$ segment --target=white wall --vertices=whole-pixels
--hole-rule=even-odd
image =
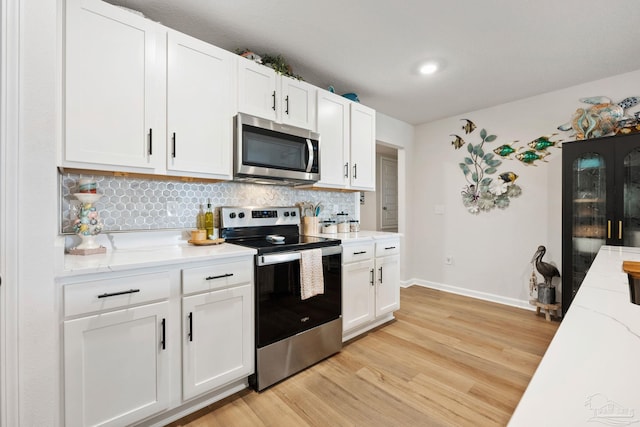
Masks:
[[[512,199],[510,206],[504,210],[496,209],[476,215],[467,212],[461,201],[460,192],[467,183],[458,165],[467,154],[466,146],[456,151],[451,144],[453,132],[460,135],[467,141],[476,144],[480,142],[479,131],[483,128],[498,137],[496,141],[485,144],[485,152],[516,140],[522,145],[540,136],[558,132],[555,127],[569,120],[575,110],[580,107],[579,98],[604,95],[617,102],[628,96],[640,95],[640,70],[633,72],[498,106],[468,113],[416,127],[416,135],[413,156],[409,158],[411,172],[408,194],[407,259],[408,277],[414,278],[416,282],[516,305],[528,306],[528,281],[532,268],[530,260],[538,245],[545,245],[548,251],[545,260],[561,267],[561,150],[552,148],[547,163],[540,163],[536,166],[526,166],[516,160],[504,160],[498,172],[512,170],[519,175],[517,182],[524,191],[520,197]],[[463,135],[461,118],[469,118],[479,127],[471,135]],[[444,265],[445,256],[453,256],[453,265]],[[439,205],[444,207],[444,215],[435,214],[435,208]],[[555,138],[569,139],[568,134],[563,133]]]
[[[414,127],[406,123],[377,112],[376,117],[376,139],[380,143],[398,148],[398,204],[399,208],[398,217],[398,231],[401,235],[400,239],[401,247],[401,254],[400,277],[404,282],[406,278],[415,277],[408,274],[407,261],[408,263],[406,235],[409,221],[407,205],[408,191],[408,183],[411,182],[412,166],[407,159],[412,159],[414,142]]]

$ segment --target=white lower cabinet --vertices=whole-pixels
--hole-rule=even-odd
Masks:
[[[375,316],[375,303],[374,263],[373,259],[343,265],[343,331],[349,331],[361,325],[366,324],[374,320]]]
[[[343,324],[343,341],[353,338],[381,324],[393,319],[393,312],[399,308],[399,239],[392,238],[381,242],[367,241],[360,241],[354,244],[343,244],[343,264],[342,268],[343,282],[342,294],[343,298],[342,308]]]
[[[232,258],[177,264],[167,267],[134,268],[126,271],[90,274],[57,279],[62,286],[62,314],[64,382],[64,425],[69,427],[92,426],[164,425],[193,411],[223,398],[248,386],[248,376],[254,372],[254,328],[253,253]]]
[[[184,326],[183,349],[183,399],[186,400],[224,385],[243,376],[247,376],[253,372],[253,290],[250,284],[182,298],[182,309]]]
[[[120,426],[130,424],[169,407],[170,393],[167,368],[168,356],[166,332],[170,304],[166,301],[89,316],[64,321],[65,408],[65,426]]]
[[[182,370],[183,400],[187,400],[204,393],[214,390],[240,378],[247,377],[254,372],[254,340],[253,259],[245,259],[229,262],[217,263],[200,267],[182,269],[182,345],[183,361]]]
[[[399,309],[399,255],[380,258],[376,258],[376,276],[377,280],[376,289],[376,293],[375,316],[381,316]]]

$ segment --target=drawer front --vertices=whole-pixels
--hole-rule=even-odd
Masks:
[[[245,283],[249,283],[253,281],[254,262],[252,257],[250,260],[213,264],[211,266],[190,268],[182,270],[182,284],[183,294],[214,290]]]
[[[168,298],[170,291],[170,276],[169,271],[155,273],[121,277],[117,277],[100,280],[89,281],[64,286],[64,316],[69,316],[115,309],[124,307]]]
[[[379,257],[392,255],[399,254],[400,250],[400,245],[398,239],[393,239],[389,240],[385,240],[376,242],[376,257]]]
[[[375,247],[373,242],[367,242],[369,243],[364,243],[349,245],[343,245],[342,263],[348,263],[362,261],[372,259],[374,255],[374,249]]]

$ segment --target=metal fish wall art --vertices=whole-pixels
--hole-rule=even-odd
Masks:
[[[517,151],[518,150],[514,148],[509,144],[505,144],[493,150],[494,153],[504,158],[509,156]],[[519,141],[517,141],[512,142],[515,143]]]
[[[511,183],[515,181],[519,176],[510,170],[509,172],[505,172],[499,175],[499,177],[503,182],[507,183]]]
[[[543,159],[551,153],[545,152],[539,152],[532,150],[526,150],[526,151],[516,154],[516,158],[524,164],[529,165],[538,166],[534,163],[539,160],[541,161],[548,162]]]
[[[551,138],[558,134],[556,133],[548,136],[542,136],[528,143],[528,146],[532,149],[536,151],[546,151],[550,147],[559,147],[562,140],[556,141],[551,141]]]
[[[470,120],[466,119],[461,119],[461,121],[465,121],[465,123],[462,127],[462,128],[465,132],[465,134],[468,134],[472,132],[476,129],[476,125]]]
[[[455,147],[453,148],[458,149],[462,147],[465,143],[465,141],[459,136],[454,134],[450,134],[450,136],[454,136],[456,138],[450,143]]]

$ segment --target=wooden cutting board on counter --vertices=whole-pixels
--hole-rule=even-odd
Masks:
[[[188,244],[189,243],[196,246],[204,246],[215,245],[220,244],[225,242],[225,238],[216,238],[218,239],[197,240],[188,240]]]

